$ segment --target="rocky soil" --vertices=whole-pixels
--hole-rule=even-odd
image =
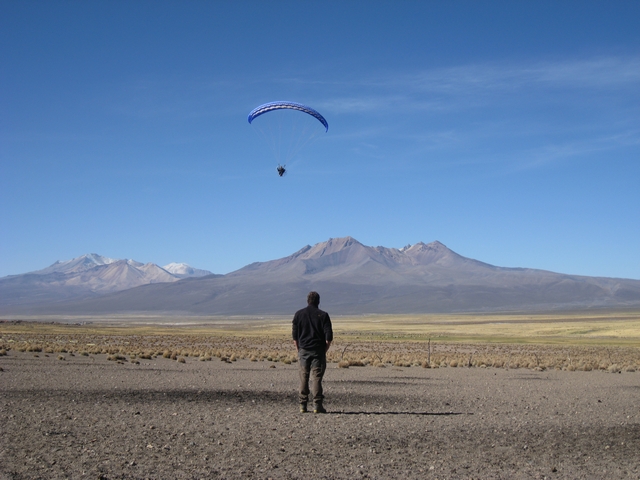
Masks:
[[[0,479],[45,478],[163,479],[220,478],[296,479],[311,478],[462,478],[503,479],[534,478],[565,479],[640,478],[640,373],[541,371],[481,368],[357,367],[338,369],[331,363],[325,376],[326,415],[297,413],[297,365],[244,360],[228,363],[216,359],[205,362],[187,358],[185,363],[159,358],[132,363],[107,361],[106,355],[78,356],[10,351],[0,362]]]

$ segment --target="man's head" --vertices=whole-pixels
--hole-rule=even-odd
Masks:
[[[318,293],[314,291],[310,291],[307,297],[307,301],[308,305],[312,305],[318,308],[320,301],[320,297]]]

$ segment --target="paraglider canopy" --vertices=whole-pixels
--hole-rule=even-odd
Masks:
[[[248,116],[248,122],[251,124],[254,119],[263,114],[275,110],[288,109],[301,111],[314,117],[324,125],[326,133],[328,130],[328,123],[324,117],[317,111],[309,107],[296,102],[280,101],[265,103],[251,111]]]

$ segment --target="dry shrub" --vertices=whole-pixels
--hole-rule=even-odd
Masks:
[[[622,370],[621,369],[617,364],[612,364],[614,365],[610,365],[607,369],[608,372],[613,373],[618,373]]]
[[[60,355],[56,358],[58,358],[58,360],[65,360],[65,357],[62,355]]]
[[[573,370],[607,370],[613,366],[612,371],[640,371],[640,349],[635,347],[552,345],[479,345],[425,342],[419,339],[402,342],[381,340],[369,342],[352,339],[347,334],[349,349],[331,349],[327,355],[328,362],[336,364],[345,360],[352,366],[422,366],[426,368],[453,367],[477,367],[546,369]],[[166,358],[195,357],[201,360],[208,356],[225,357],[225,361],[245,358],[254,361],[268,360],[274,362],[293,363],[297,360],[288,339],[276,337],[264,338],[258,341],[253,337],[168,334],[105,335],[96,333],[58,333],[54,335],[29,332],[5,335],[0,340],[0,350],[19,350],[31,352],[66,353],[86,356],[92,354],[125,355],[133,360],[137,357],[148,359],[161,355]],[[85,349],[77,349],[77,345],[85,345]]]
[[[6,356],[7,354],[7,353],[6,349],[1,349],[0,352],[0,356]]]
[[[125,356],[117,354],[114,354],[107,356],[107,360],[110,361],[125,361],[127,360]]]
[[[179,357],[177,361],[180,363],[186,363],[185,357],[181,357],[183,356]]]
[[[349,368],[349,366],[350,362],[346,360],[341,360],[343,361],[338,362],[338,368]]]

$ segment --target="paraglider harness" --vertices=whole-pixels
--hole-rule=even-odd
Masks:
[[[286,165],[282,165],[278,164],[277,171],[280,177],[282,177],[286,172]]]

